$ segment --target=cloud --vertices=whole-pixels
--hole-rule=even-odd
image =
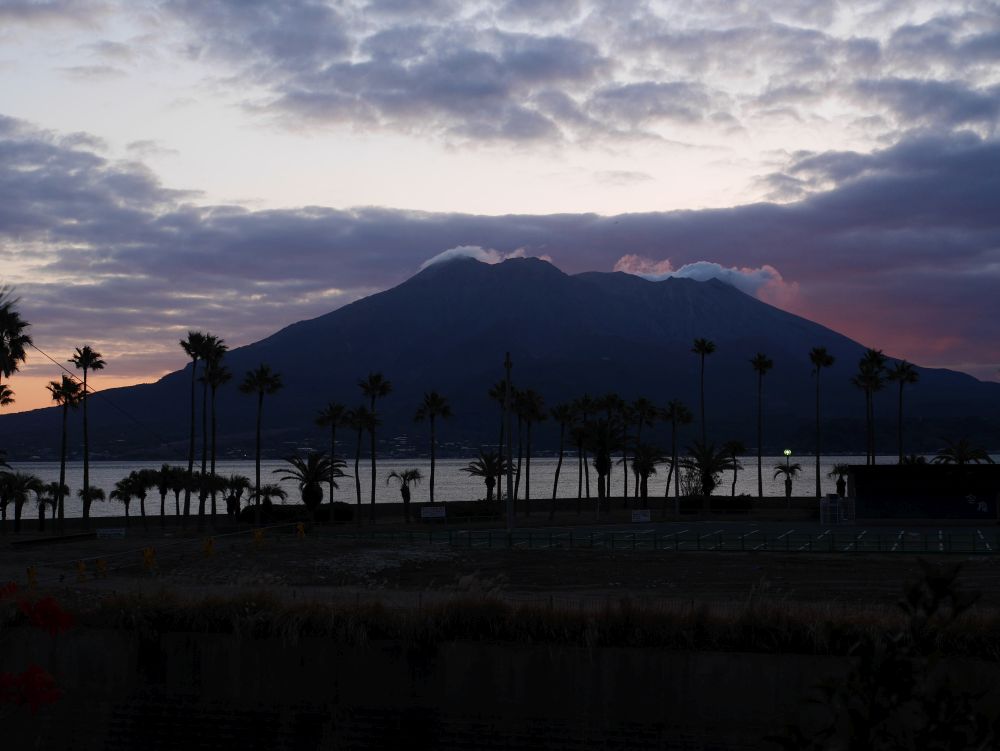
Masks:
[[[58,353],[99,335],[105,348],[124,358],[130,351],[180,365],[173,334],[193,327],[217,331],[235,345],[252,341],[294,321],[315,316],[401,282],[434,260],[467,255],[490,263],[512,256],[545,257],[568,273],[616,268],[638,273],[722,279],[754,295],[923,365],[1000,362],[1000,213],[1000,142],[971,133],[915,135],[871,154],[846,151],[796,153],[776,176],[805,186],[799,199],[783,204],[759,203],[729,208],[600,216],[593,214],[487,216],[406,211],[376,207],[341,210],[315,206],[276,210],[194,204],[196,193],[170,189],[142,162],[110,160],[99,142],[84,134],[62,135],[0,115],[0,260],[6,280],[16,283],[39,346]]]
[[[523,258],[528,256],[524,248],[519,248],[507,253],[488,248],[477,246],[457,246],[446,250],[439,253],[420,264],[419,270],[423,270],[433,265],[447,262],[458,259],[469,258],[492,265],[514,258]],[[537,258],[550,262],[553,261],[548,255],[541,255]]]
[[[669,278],[685,278],[703,282],[714,279],[721,281],[749,295],[777,305],[786,306],[799,294],[798,284],[786,282],[778,270],[766,264],[758,268],[736,267],[726,267],[718,263],[703,260],[685,264],[678,269],[674,269],[669,259],[657,261],[638,255],[625,255],[615,263],[613,270],[637,275],[652,281],[662,281]]]

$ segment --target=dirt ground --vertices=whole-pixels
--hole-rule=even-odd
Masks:
[[[269,534],[255,542],[250,532],[214,538],[209,549],[204,536],[175,534],[121,539],[91,539],[34,546],[10,545],[10,538],[0,541],[0,585],[11,580],[25,587],[30,566],[39,590],[55,592],[80,604],[111,593],[168,591],[186,597],[221,596],[265,590],[281,598],[327,600],[376,600],[399,605],[469,594],[488,593],[516,601],[550,601],[571,605],[619,599],[725,602],[763,596],[797,602],[890,605],[898,600],[905,583],[919,576],[918,557],[906,554],[872,555],[761,552],[757,553],[581,550],[463,549],[443,545],[366,542],[331,538],[321,532],[300,538],[293,533]],[[1000,608],[1000,556],[932,556],[935,563],[963,562],[962,586],[983,591],[982,607]]]

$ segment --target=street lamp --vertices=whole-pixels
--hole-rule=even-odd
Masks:
[[[790,466],[789,464],[792,453],[791,449],[784,449],[783,453],[786,460],[786,471],[784,483],[785,487],[785,493],[788,504],[790,505],[791,492],[792,488],[792,482],[790,472]]]

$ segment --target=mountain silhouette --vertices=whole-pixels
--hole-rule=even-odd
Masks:
[[[825,450],[864,452],[864,397],[850,382],[865,347],[830,329],[757,300],[724,283],[673,278],[655,283],[629,274],[589,272],[570,276],[540,259],[512,259],[493,265],[462,257],[433,264],[400,285],[314,319],[297,322],[260,341],[228,352],[225,361],[235,378],[217,394],[220,458],[242,456],[252,444],[255,402],[235,388],[245,372],[264,361],[282,375],[285,387],[263,407],[268,454],[281,457],[303,447],[325,448],[326,432],[314,426],[315,413],[330,400],[354,407],[363,401],[356,382],[370,371],[381,371],[393,384],[393,392],[379,403],[380,441],[386,451],[401,454],[426,450],[427,428],[412,421],[424,391],[437,390],[451,401],[455,417],[438,425],[443,453],[469,452],[497,440],[499,410],[486,393],[502,377],[505,352],[511,352],[514,385],[539,391],[550,406],[589,393],[595,396],[614,391],[629,401],[643,395],[661,406],[674,397],[697,407],[699,358],[689,350],[695,337],[714,340],[717,350],[706,359],[706,419],[710,439],[755,443],[756,376],[748,360],[764,351],[775,363],[765,378],[765,450],[792,446],[799,456],[812,451],[815,387],[808,355],[812,347],[825,346],[837,361],[822,373]],[[178,458],[186,453],[190,365],[153,383],[100,392],[90,403],[91,449],[96,457]],[[934,450],[945,436],[968,436],[991,447],[1000,446],[1000,386],[952,370],[919,368],[920,383],[906,387],[907,451]],[[0,417],[0,434],[11,458],[52,458],[59,440],[59,415],[52,408]],[[896,384],[890,384],[875,397],[879,453],[895,453]],[[542,451],[555,449],[558,429],[549,422],[537,426],[534,443]],[[353,437],[344,428],[338,433],[346,451],[353,448]],[[651,440],[666,444],[664,428],[647,432]],[[693,425],[684,440],[696,437]]]

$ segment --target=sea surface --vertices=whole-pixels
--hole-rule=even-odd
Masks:
[[[485,498],[485,486],[482,480],[460,470],[468,464],[469,459],[439,459],[436,464],[435,481],[435,501],[465,501]],[[425,478],[412,489],[412,502],[428,501],[429,460],[385,458],[377,462],[376,503],[400,502],[398,483],[387,479],[391,472],[418,468]],[[91,485],[102,488],[109,495],[117,481],[137,469],[159,469],[163,462],[92,461],[90,465]],[[532,458],[531,467],[531,498],[540,500],[551,497],[557,458]],[[82,516],[81,504],[75,493],[82,486],[83,462],[73,461],[66,464],[66,482],[72,492],[66,500],[66,516],[73,517]],[[282,459],[261,462],[261,483],[280,484],[288,494],[287,504],[299,502],[299,491],[294,481],[279,482],[274,470],[283,470],[287,465]],[[793,495],[806,496],[814,494],[815,459],[806,455],[791,458],[802,465],[802,471],[794,480]],[[560,476],[558,494],[559,498],[575,498],[577,494],[577,460],[575,456],[566,456]],[[737,474],[736,494],[757,495],[756,455],[741,458],[744,469]],[[840,463],[864,464],[864,456],[824,456],[821,465],[822,493],[835,493],[835,479],[827,476],[834,465]],[[13,462],[13,470],[35,474],[45,482],[58,481],[59,462]],[[774,466],[785,462],[784,456],[763,458],[764,494],[772,496],[784,496],[783,478],[774,479]],[[254,461],[218,461],[216,472],[223,477],[241,473],[253,482],[255,468]],[[354,478],[339,478],[333,499],[352,503],[356,501]],[[122,516],[124,507],[118,502],[106,501],[92,504],[91,516]],[[650,478],[649,496],[663,497],[668,468],[661,466],[657,475]],[[370,502],[370,465],[363,459],[360,468],[363,504]],[[615,465],[612,474],[612,495],[621,497],[623,490],[623,475],[621,465]],[[147,514],[159,514],[159,492],[153,487],[146,499]],[[731,491],[732,473],[726,472],[715,495],[729,495]],[[596,473],[591,467],[590,478],[591,497],[597,497]],[[877,464],[896,463],[896,456],[879,456]],[[174,498],[171,492],[167,498],[167,514],[174,514]],[[26,517],[34,517],[37,513],[33,502],[23,510]],[[526,479],[523,464],[519,498],[524,498]],[[139,515],[139,500],[133,500],[130,514]],[[628,478],[630,495],[635,494],[632,475]],[[220,499],[219,509],[224,513],[225,503]],[[192,501],[193,510],[197,508],[196,493]],[[347,471],[353,473],[353,462],[349,462]]]

